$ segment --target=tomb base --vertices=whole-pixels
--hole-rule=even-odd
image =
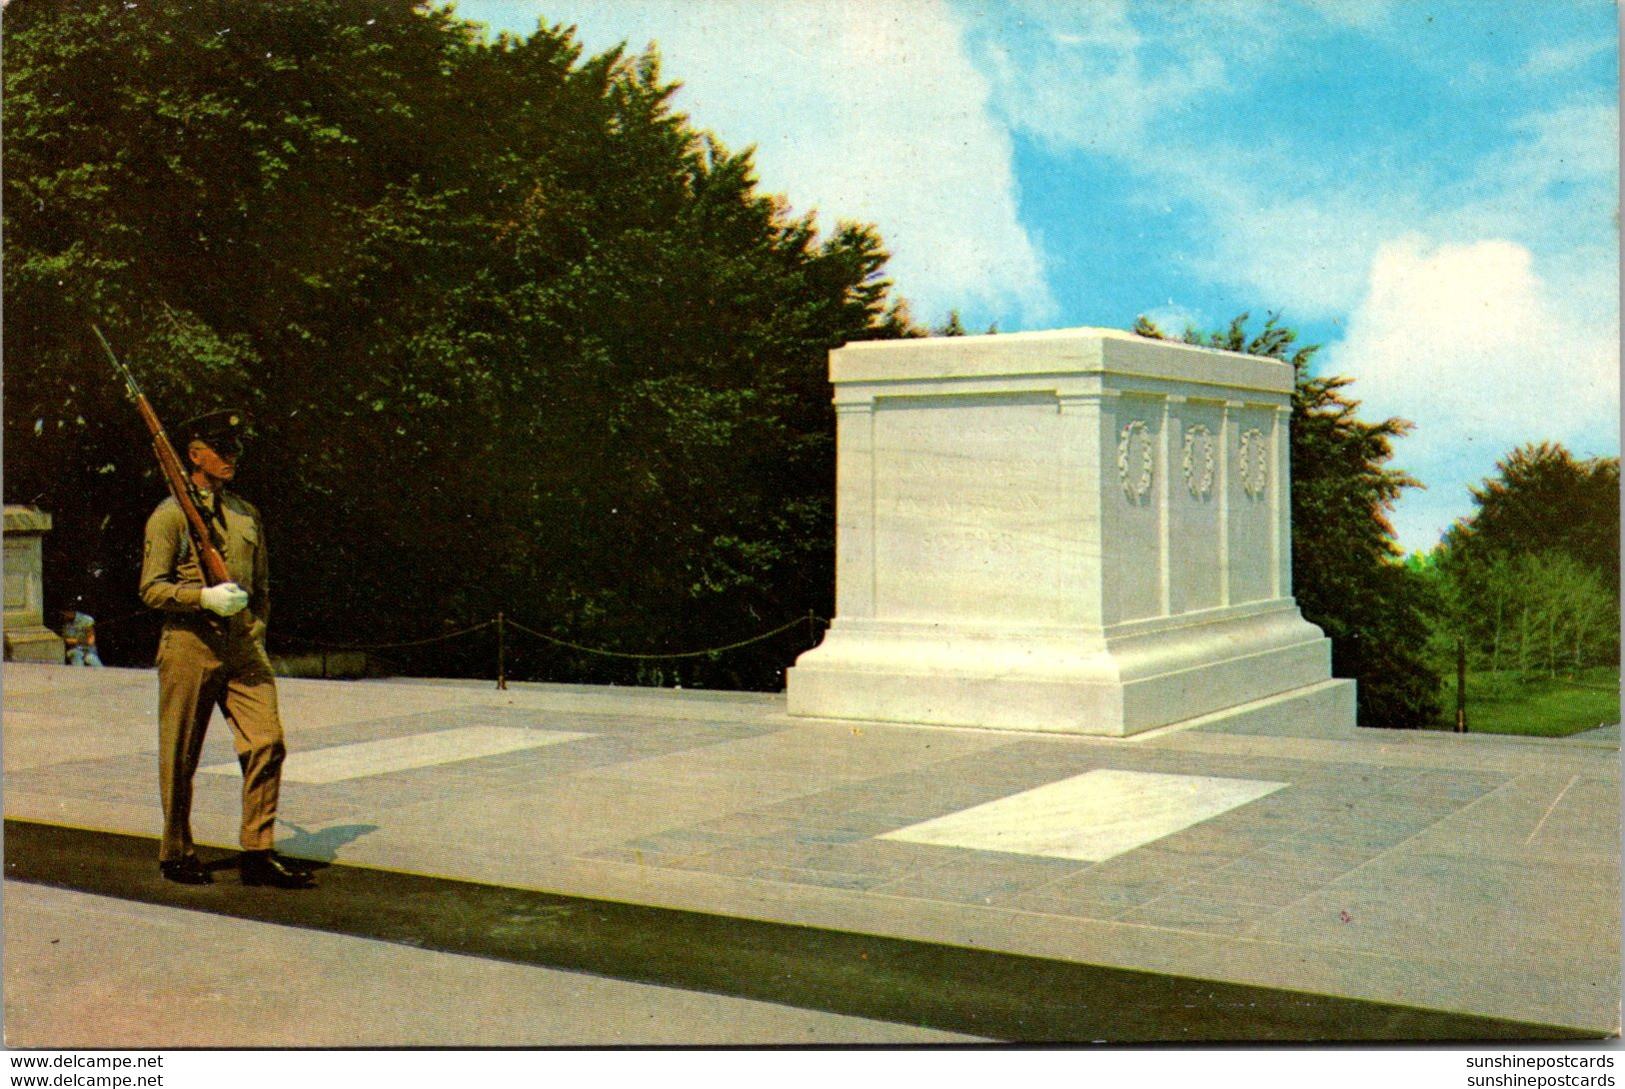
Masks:
[[[1123,737],[1215,715],[1257,713],[1256,704],[1274,699],[1272,715],[1292,717],[1289,697],[1311,700],[1299,710],[1317,720],[1334,711],[1329,726],[1352,726],[1353,682],[1328,682],[1330,645],[1318,628],[1303,621],[1294,605],[1214,610],[1215,615],[1119,625],[1113,629],[979,630],[964,626],[837,619],[822,644],[799,659],[788,680],[789,712],[794,715]]]

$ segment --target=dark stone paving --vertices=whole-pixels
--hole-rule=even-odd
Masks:
[[[583,972],[1019,1042],[1418,1041],[1569,1040],[1593,1036],[1564,1028],[1355,1000],[642,906],[342,865],[318,866],[319,888],[290,893],[243,888],[230,878],[231,856],[205,853],[220,879],[202,888],[180,888],[155,877],[151,839],[6,820],[6,879],[463,954]],[[978,870],[980,882],[998,878]]]

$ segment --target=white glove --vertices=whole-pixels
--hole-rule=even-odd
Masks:
[[[244,609],[249,602],[249,595],[234,582],[229,582],[203,588],[200,597],[201,606],[223,617],[230,617]]]

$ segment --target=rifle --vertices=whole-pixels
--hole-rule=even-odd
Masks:
[[[187,473],[158,417],[127,366],[118,359],[107,339],[95,324],[92,328],[105,350],[115,369],[125,381],[129,395],[136,405],[153,439],[153,449],[172,495],[185,516],[194,552],[198,557],[205,584],[209,586],[235,581],[199,509],[195,486]]]

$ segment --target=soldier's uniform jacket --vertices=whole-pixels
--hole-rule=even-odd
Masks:
[[[246,635],[263,642],[269,610],[269,590],[265,536],[259,513],[255,507],[227,490],[214,497],[204,493],[200,510],[215,530],[217,544],[235,581],[249,596],[248,608],[228,620],[202,608],[200,597],[204,584],[200,565],[192,547],[185,514],[172,496],[160,503],[147,522],[140,594],[147,606],[166,612],[166,623],[222,635]]]

